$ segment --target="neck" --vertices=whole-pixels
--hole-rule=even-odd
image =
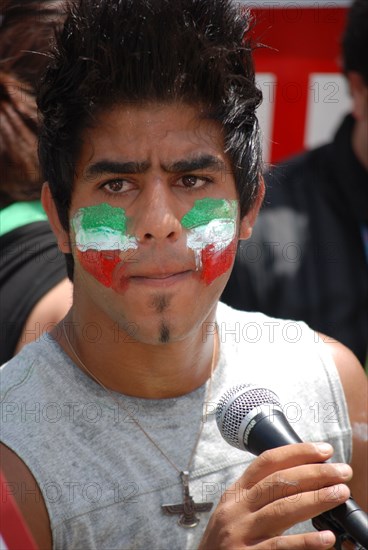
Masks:
[[[94,343],[86,338],[77,327],[87,326],[76,319],[75,313],[72,309],[64,320],[63,330],[55,330],[54,336],[75,364],[88,375],[109,389],[126,395],[144,398],[157,399],[177,397],[195,390],[207,381],[217,360],[217,334],[209,336],[204,340],[200,329],[183,339],[169,344],[154,345],[141,343],[126,335],[120,342],[111,343],[111,331],[101,328],[101,337]]]

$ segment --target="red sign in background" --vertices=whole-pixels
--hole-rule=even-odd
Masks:
[[[252,9],[256,22],[253,32],[255,40],[269,47],[260,47],[255,52],[256,73],[272,73],[275,80],[262,87],[264,94],[264,102],[272,102],[272,123],[269,137],[269,162],[276,162],[306,148],[306,132],[307,120],[311,113],[310,102],[327,104],[334,109],[336,104],[336,118],[340,117],[338,110],[340,100],[337,91],[336,79],[342,71],[340,50],[341,38],[345,26],[347,7],[334,7],[333,3],[322,6],[317,2],[312,7],[296,8],[284,8],[271,6],[260,9]],[[329,85],[320,86],[319,82],[311,80],[311,75],[332,75]],[[314,128],[314,133],[318,132],[318,128]]]

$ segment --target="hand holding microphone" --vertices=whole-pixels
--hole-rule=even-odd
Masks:
[[[226,392],[222,398],[217,408],[217,421],[220,432],[226,441],[237,448],[247,450],[256,455],[260,454],[266,450],[302,441],[290,425],[284,415],[276,394],[266,388],[259,388],[246,385],[241,385]],[[367,516],[350,496],[349,500],[333,509],[327,514],[322,514],[322,523],[324,516],[328,524],[332,521],[362,546],[368,548],[368,521]]]
[[[327,444],[302,443],[283,415],[277,396],[269,390],[246,385],[242,385],[229,390],[220,401],[217,410],[217,422],[222,435],[232,446],[258,454],[263,453],[247,469],[243,475],[225,494],[210,520],[200,548],[251,548],[255,550],[269,550],[275,548],[279,550],[322,549],[332,548],[334,537],[330,531],[313,532],[299,535],[282,535],[284,531],[296,524],[324,513],[333,508],[354,532],[355,540],[365,546],[366,528],[366,514],[353,502],[347,510],[344,503],[349,497],[349,491],[345,483],[351,479],[352,471],[348,465],[323,463],[333,455],[332,447]],[[234,498],[234,485],[238,485],[245,496],[241,499]]]

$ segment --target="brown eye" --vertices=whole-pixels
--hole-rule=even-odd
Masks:
[[[187,187],[194,187],[198,181],[199,179],[198,177],[194,176],[183,176],[182,178],[183,184]]]
[[[191,189],[191,188],[196,189],[202,189],[204,188],[212,182],[212,179],[207,177],[194,175],[185,175],[180,178],[180,185],[184,185],[184,188]]]
[[[119,192],[123,190],[123,181],[121,180],[115,180],[108,182],[105,186],[105,188],[111,192],[115,193]]]

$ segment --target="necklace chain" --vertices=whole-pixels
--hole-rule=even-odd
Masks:
[[[177,467],[175,463],[166,454],[157,443],[143,427],[134,416],[131,415],[128,410],[114,395],[85,364],[81,359],[71,342],[67,333],[65,321],[63,323],[63,333],[70,349],[82,367],[98,385],[102,387],[106,392],[114,401],[117,405],[123,409],[133,422],[143,433],[146,437],[162,455],[173,468],[180,474],[181,474],[183,470]],[[214,340],[209,382],[204,401],[204,403],[211,398],[213,373],[218,349],[218,336],[217,325],[214,336]],[[201,426],[198,432],[194,446],[192,450],[186,470],[189,472],[191,467],[198,444],[204,428],[204,422],[202,417]]]

